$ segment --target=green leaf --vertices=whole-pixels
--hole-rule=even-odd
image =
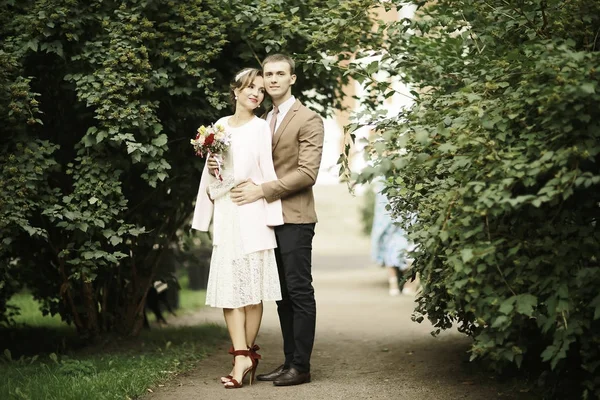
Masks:
[[[442,231],[440,231],[439,236],[442,241],[447,241],[449,236],[448,231],[444,230]]]
[[[507,316],[503,315],[496,317],[492,325],[492,328],[497,328],[501,327],[506,324],[507,321],[509,320]]]
[[[500,306],[499,311],[507,315],[511,313],[513,311],[516,298],[513,296],[505,300],[504,300]]]
[[[38,44],[39,42],[37,40],[33,39],[34,40],[30,40],[26,43],[26,47],[35,52],[37,52],[38,48]]]
[[[421,128],[419,128],[415,130],[415,140],[422,144],[428,143],[427,142],[429,138],[429,133],[428,131]]]
[[[516,309],[518,313],[531,317],[533,314],[534,309],[537,305],[537,297],[530,294],[521,294],[516,297]]]
[[[581,88],[585,93],[590,94],[594,94],[595,92],[595,88],[596,84],[593,82],[586,82],[581,85]]]
[[[152,140],[152,144],[158,147],[162,147],[163,146],[168,142],[168,138],[165,134],[161,134],[156,138]]]
[[[82,141],[85,147],[91,147],[95,145],[96,144],[96,140],[94,136],[90,135],[85,135],[84,137],[83,135]]]
[[[446,142],[439,146],[438,148],[441,153],[445,153],[454,152],[458,149],[458,147],[450,143]]]
[[[474,258],[473,251],[473,250],[469,248],[466,248],[462,250],[461,251],[462,262],[467,263]]]
[[[367,75],[371,75],[379,71],[379,62],[377,61],[371,61],[366,68],[366,71]]]
[[[495,121],[490,119],[484,119],[482,122],[482,127],[489,130],[493,129],[495,124]]]

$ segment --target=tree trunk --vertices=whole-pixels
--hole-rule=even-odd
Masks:
[[[82,294],[85,313],[85,328],[87,335],[91,338],[96,338],[101,334],[98,315],[98,309],[99,303],[94,290],[92,282],[85,282],[85,275],[82,274]]]

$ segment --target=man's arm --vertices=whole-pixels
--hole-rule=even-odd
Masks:
[[[299,135],[298,169],[274,181],[266,182],[261,185],[265,199],[269,202],[285,197],[291,194],[311,186],[315,184],[321,162],[324,137],[324,127],[322,118],[316,113],[300,128]]]
[[[231,190],[231,198],[234,203],[240,205],[254,202],[264,197],[268,203],[269,203],[311,186],[315,183],[321,161],[324,135],[324,128],[322,118],[316,114],[314,114],[301,128],[299,134],[299,143],[298,166],[296,170],[277,180],[275,180],[258,185],[249,180],[240,184]]]

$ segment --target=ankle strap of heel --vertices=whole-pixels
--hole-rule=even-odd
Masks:
[[[256,344],[247,350],[238,350],[236,351],[232,345],[229,349],[227,353],[234,356],[238,355],[242,355],[249,356],[254,359],[257,360],[262,359],[262,356],[256,352],[261,348]],[[249,354],[243,354],[240,352],[246,352]]]
[[[237,356],[250,356],[250,351],[248,350],[235,350],[231,353],[234,357]]]
[[[256,344],[249,348],[250,356],[251,357],[255,360],[262,359],[261,355],[256,352],[261,349],[260,348],[260,347]]]

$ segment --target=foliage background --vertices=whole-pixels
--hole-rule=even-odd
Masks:
[[[389,80],[400,79],[411,84],[415,101],[413,107],[386,117],[375,107],[369,119],[378,134],[367,149],[372,165],[353,178],[353,183],[361,183],[383,174],[386,179],[386,193],[416,244],[414,271],[420,274],[423,290],[414,315],[417,322],[426,317],[440,330],[454,326],[474,338],[470,358],[487,360],[498,372],[519,368],[544,385],[550,398],[600,398],[600,285],[599,244],[600,124],[596,116],[600,102],[600,3],[587,1],[531,0],[508,1],[440,0],[433,2],[418,1],[417,18],[379,25],[387,37],[378,59],[363,69],[365,85],[371,90],[368,104],[376,105],[394,93]],[[389,79],[377,80],[374,71],[385,71]],[[387,2],[388,8],[401,7],[405,2]],[[354,125],[348,128],[349,141],[353,138]]]
[[[380,40],[377,32],[370,33],[372,2],[363,0],[341,1],[230,1],[226,2],[135,0],[114,1],[44,0],[0,0],[0,35],[4,39],[0,53],[0,187],[0,321],[10,322],[11,310],[6,304],[11,295],[25,286],[41,301],[45,313],[60,313],[63,319],[74,323],[81,335],[92,338],[110,332],[134,336],[140,331],[146,290],[152,280],[165,276],[170,249],[178,233],[185,230],[192,211],[203,161],[192,156],[189,141],[198,125],[210,123],[229,112],[226,101],[229,80],[241,67],[256,66],[268,52],[289,52],[300,62],[295,93],[325,114],[338,105],[346,70],[330,66],[345,61],[359,48],[372,49]]]

